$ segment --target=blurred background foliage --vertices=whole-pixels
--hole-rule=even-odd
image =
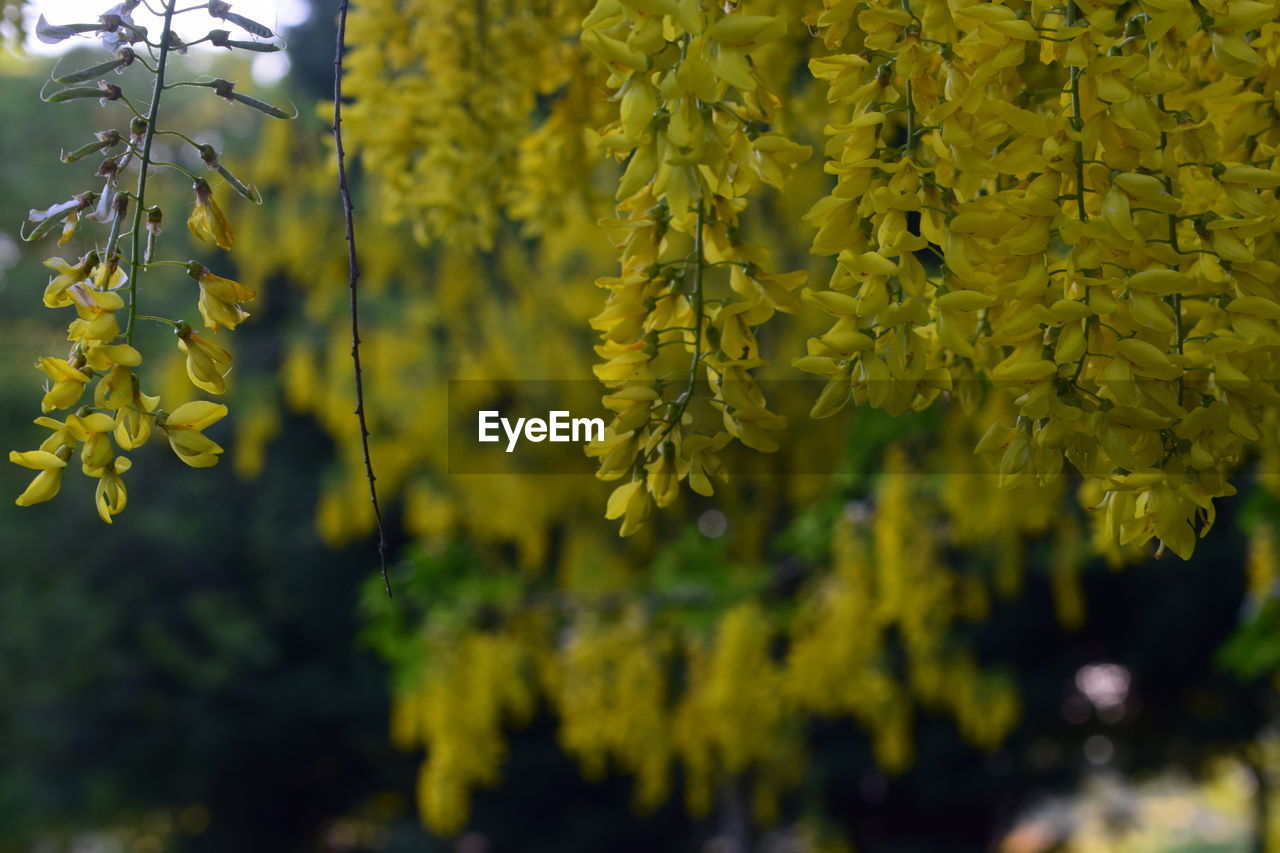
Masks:
[[[297,128],[267,131],[192,100],[190,119],[217,129],[227,161],[249,163],[269,202],[261,212],[231,206],[249,250],[232,256],[262,295],[238,339],[232,421],[220,425],[234,463],[203,472],[177,470],[158,445],[136,455],[133,506],[106,529],[85,494],[33,511],[0,502],[0,684],[0,850],[783,851],[1265,850],[1270,842],[1278,743],[1274,676],[1280,663],[1274,544],[1264,533],[1280,508],[1263,475],[1246,470],[1241,496],[1220,502],[1222,517],[1191,560],[1137,560],[1121,569],[1079,552],[1064,581],[1061,531],[1020,518],[1011,542],[938,545],[957,590],[980,590],[941,625],[940,678],[960,663],[983,697],[969,710],[922,699],[908,712],[800,713],[748,737],[784,733],[783,765],[714,772],[711,807],[691,817],[681,774],[635,811],[637,768],[608,749],[565,750],[567,700],[551,698],[566,663],[555,655],[595,628],[625,628],[637,617],[675,684],[698,678],[670,647],[714,635],[749,601],[768,613],[764,659],[782,660],[785,632],[804,620],[842,547],[838,530],[874,528],[878,512],[897,499],[915,537],[946,521],[936,476],[899,477],[919,491],[894,498],[881,472],[896,452],[915,463],[945,425],[938,417],[859,413],[846,425],[841,472],[815,486],[795,477],[781,498],[761,486],[725,503],[691,502],[638,544],[617,547],[592,481],[472,484],[453,496],[430,447],[439,427],[419,426],[420,456],[378,436],[406,436],[442,402],[443,379],[522,363],[522,352],[544,350],[536,364],[591,363],[581,306],[595,304],[590,280],[608,267],[608,246],[551,235],[540,243],[504,224],[495,247],[476,254],[417,246],[406,227],[363,218],[371,268],[368,318],[377,456],[390,509],[396,598],[382,595],[351,451],[350,403],[340,325],[344,276],[322,106],[330,87],[333,3],[315,3],[309,21],[287,33],[292,69],[272,95],[300,105]],[[0,97],[0,399],[5,446],[26,446],[38,379],[29,362],[61,333],[38,307],[45,253],[16,239],[25,211],[78,191],[73,169],[59,167],[52,153],[94,130],[93,110],[42,104],[36,97],[52,60],[4,56]],[[458,753],[460,769],[492,763],[499,772],[447,782],[469,802],[454,825],[424,827],[414,699],[456,652],[491,641],[516,642],[515,685],[536,685],[491,720],[493,697],[467,693],[470,673],[445,677],[444,690],[461,701],[456,743],[428,746]],[[912,676],[906,622],[884,633],[885,670],[909,686]],[[751,818],[763,779],[775,794],[771,822]],[[26,473],[13,467],[0,474],[0,492],[17,494]],[[981,724],[1012,701],[1017,710],[988,737]],[[534,333],[496,345],[484,332],[523,327]],[[893,737],[905,737],[910,759],[892,761]],[[867,534],[873,550],[898,534]],[[372,187],[358,208],[379,210]],[[531,297],[528,280],[554,274]],[[307,367],[302,352],[333,358]]]

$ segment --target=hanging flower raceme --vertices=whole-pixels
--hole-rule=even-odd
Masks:
[[[1273,383],[1279,313],[1277,232],[1280,126],[1250,93],[1276,83],[1280,53],[1258,49],[1280,38],[1276,3],[1212,4],[1196,15],[1188,5],[1141,3],[1122,9],[1075,1],[1059,7],[1017,2],[952,5],[830,0],[809,19],[833,54],[810,63],[844,117],[829,127],[828,170],[837,175],[836,187],[808,215],[818,229],[813,251],[838,256],[828,287],[805,295],[835,320],[828,334],[811,340],[797,368],[831,377],[812,414],[826,417],[851,400],[897,413],[929,405],[943,393],[972,402],[983,381],[1011,400],[977,447],[996,461],[1002,486],[1048,482],[1071,468],[1088,480],[1097,522],[1120,547],[1157,540],[1185,558],[1214,519],[1213,499],[1234,492],[1225,477],[1259,435],[1268,407],[1280,401]]]
[[[590,172],[583,169],[582,126],[569,119],[598,110],[597,81],[586,74],[572,38],[587,4],[582,0],[526,0],[518,5],[489,0],[450,4],[428,0],[393,3],[382,1],[354,6],[349,20],[350,53],[344,64],[346,85],[354,100],[343,119],[346,138],[381,184],[383,216],[392,221],[410,220],[416,238],[424,243],[442,239],[461,247],[491,249],[504,215],[520,220],[537,232],[588,192]],[[544,121],[538,118],[546,105],[552,112]],[[536,146],[526,135],[537,126]]]
[[[624,481],[610,497],[606,517],[623,519],[623,536],[638,529],[654,505],[665,506],[677,499],[679,481],[692,477],[700,493],[712,490],[709,475],[721,471],[716,454],[731,438],[765,452],[778,446],[771,433],[785,426],[785,419],[771,412],[751,372],[769,362],[760,355],[754,331],[779,311],[792,311],[805,273],[770,274],[768,251],[741,240],[738,221],[752,191],[762,183],[779,188],[789,171],[809,156],[809,150],[766,126],[776,119],[774,98],[751,63],[754,51],[784,34],[787,24],[779,17],[730,13],[696,4],[627,3],[599,0],[583,23],[582,42],[606,66],[620,102],[618,118],[600,131],[598,147],[626,165],[617,192],[617,218],[605,224],[621,254],[621,273],[598,281],[609,293],[604,310],[591,321],[602,337],[595,374],[609,388],[604,404],[617,413],[603,440],[588,451],[600,459],[599,478]]]
[[[84,219],[106,225],[107,233],[92,241],[77,262],[53,256],[44,263],[54,273],[44,290],[43,303],[51,309],[73,308],[76,316],[68,325],[69,354],[42,357],[36,365],[47,377],[41,407],[44,413],[79,406],[62,421],[46,417],[36,423],[54,431],[38,451],[11,454],[11,462],[41,471],[17,502],[24,506],[53,498],[59,491],[63,469],[78,449],[83,474],[96,480],[95,506],[106,523],[127,506],[124,476],[131,463],[116,450],[132,450],[146,443],[157,426],[162,428],[179,458],[193,467],[213,466],[223,449],[202,431],[227,413],[224,406],[196,401],[167,413],[159,397],[144,393],[139,371],[144,355],[133,346],[136,324],[145,320],[175,327],[193,385],[211,393],[224,393],[231,354],[193,333],[188,323],[139,312],[140,278],[158,267],[181,266],[200,286],[193,304],[209,330],[234,329],[249,316],[241,304],[255,298],[253,290],[209,272],[201,264],[155,259],[163,218],[160,208],[145,198],[162,168],[177,171],[194,181],[195,205],[187,223],[194,237],[228,251],[235,235],[207,180],[175,165],[150,159],[155,134],[166,133],[194,146],[209,172],[218,174],[243,197],[259,203],[258,194],[228,171],[211,145],[196,143],[183,133],[157,127],[160,102],[171,86],[156,86],[145,116],[131,108],[127,135],[114,128],[94,133],[94,140],[60,156],[65,164],[112,150],[127,140],[129,148],[102,161],[92,176],[104,181],[101,192],[85,191],[64,202],[28,214],[35,225],[27,239],[43,237],[61,223],[60,246],[80,234]],[[132,44],[146,40],[146,32],[133,24],[129,12],[137,3],[116,5],[93,24],[52,25],[41,18],[36,35],[54,44],[78,34],[98,33],[113,58],[55,79],[67,87],[45,98],[53,104],[96,97],[104,108],[122,100],[123,88],[103,80],[94,85],[77,86],[107,73],[161,73],[185,42],[172,29],[173,20],[199,7],[178,9],[175,0],[163,0],[164,23],[152,63],[136,63]],[[229,3],[209,3],[209,12],[263,40],[274,37],[269,29],[232,11]],[[268,41],[229,40],[227,31],[216,31],[219,46],[258,52],[279,48]],[[235,92],[232,100],[272,116],[288,117],[283,111]],[[132,170],[138,174],[135,192],[122,191],[118,185]],[[231,85],[219,80],[215,93],[229,96]],[[91,406],[81,404],[91,383],[93,387]],[[190,81],[184,85],[208,88],[210,84]]]

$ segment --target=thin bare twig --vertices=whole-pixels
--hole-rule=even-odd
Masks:
[[[388,597],[393,596],[386,563],[386,539],[369,447],[369,432],[365,413],[363,381],[360,353],[360,342],[358,312],[358,281],[360,275],[354,225],[353,208],[348,180],[341,128],[343,65],[346,25],[349,1],[341,0],[339,10],[334,67],[334,109],[333,132],[335,138],[339,187],[343,207],[348,254],[352,355],[354,369],[356,402],[355,414],[359,422],[364,463],[377,527],[379,557],[382,576]]]

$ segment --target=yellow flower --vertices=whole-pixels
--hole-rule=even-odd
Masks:
[[[43,416],[34,420],[35,424],[53,430],[53,434],[40,444],[39,450],[56,454],[64,447],[74,450],[77,443],[66,424],[46,416]]]
[[[205,401],[193,401],[181,405],[167,416],[160,425],[165,431],[172,448],[183,462],[197,468],[210,467],[218,463],[217,455],[223,452],[222,447],[204,435],[202,431],[225,416],[228,410],[226,406]]]
[[[731,438],[729,433],[721,431],[713,437],[702,435],[692,435],[684,441],[682,451],[684,455],[679,464],[681,476],[687,476],[690,487],[699,494],[710,497],[714,491],[711,477],[717,477],[723,480],[727,478],[722,461],[718,455]]]
[[[20,506],[27,506],[47,501],[56,496],[60,488],[62,472],[67,463],[63,455],[41,450],[23,452],[11,451],[9,457],[11,462],[40,472],[17,499],[15,503]],[[71,453],[67,449],[66,456]]]
[[[188,225],[192,234],[202,241],[211,241],[224,250],[230,249],[234,239],[234,233],[228,221],[213,197],[211,189],[205,180],[199,178],[193,186],[196,196],[196,206],[188,220]]]
[[[41,403],[42,411],[46,413],[54,409],[69,407],[78,401],[90,377],[65,360],[46,356],[37,362],[36,367],[45,372],[54,385],[46,390]]]
[[[606,513],[606,519],[612,520],[622,517],[623,521],[619,534],[624,537],[631,535],[642,525],[649,515],[653,505],[653,498],[645,487],[645,481],[636,478],[616,488],[609,498]]]
[[[64,227],[58,241],[59,246],[65,245],[73,235],[79,223],[79,211],[73,210],[68,215],[64,223]]]
[[[88,278],[98,262],[97,252],[90,252],[73,265],[59,257],[48,258],[43,262],[45,266],[59,273],[50,280],[45,290],[43,300],[46,307],[63,307],[71,304],[71,298],[66,292],[69,287]]]
[[[97,343],[88,347],[85,351],[86,365],[92,369],[101,372],[111,370],[114,366],[133,367],[138,366],[142,360],[141,354],[133,347],[127,344],[115,344]]]
[[[113,256],[105,263],[99,264],[93,269],[92,278],[95,287],[101,290],[117,290],[127,283],[128,275],[120,265],[118,254]]]
[[[83,442],[81,453],[82,471],[87,476],[100,478],[112,463],[115,455],[109,436],[115,425],[114,420],[106,413],[96,412],[85,416],[69,415],[66,420],[66,429],[76,441]]]
[[[178,328],[178,347],[187,357],[186,365],[189,378],[198,387],[213,394],[224,394],[226,389],[225,377],[230,371],[232,364],[232,357],[228,351],[203,339],[192,331],[189,326],[184,325]]]
[[[131,450],[145,444],[152,432],[152,414],[159,404],[160,397],[143,394],[137,377],[125,366],[117,363],[95,387],[95,406],[115,411],[114,424],[114,434],[116,442],[122,449]]]
[[[115,458],[113,463],[100,474],[95,492],[95,501],[100,517],[108,524],[112,523],[112,516],[123,511],[127,503],[127,495],[121,475],[131,467],[131,462],[127,457],[120,456]]]
[[[68,340],[77,341],[106,343],[120,336],[120,329],[114,312],[124,307],[124,301],[118,293],[96,290],[79,283],[68,288],[67,293],[75,307],[79,318],[71,323],[68,329]]]
[[[114,365],[105,371],[105,375],[96,385],[94,395],[94,405],[100,408],[115,411],[131,404],[134,387],[134,375],[126,366]]]
[[[213,274],[200,264],[193,262],[188,265],[188,274],[197,280],[200,286],[200,293],[198,307],[208,329],[216,332],[221,325],[234,330],[238,324],[250,316],[239,304],[254,299],[256,295],[253,290],[234,281]]]

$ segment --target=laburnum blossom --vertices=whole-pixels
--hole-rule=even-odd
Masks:
[[[123,449],[134,449],[145,443],[151,436],[153,413],[158,407],[160,398],[142,393],[139,378],[125,364],[117,364],[108,370],[95,388],[94,405],[98,408],[114,412],[113,433],[117,444]]]
[[[192,234],[202,241],[212,242],[220,248],[226,250],[230,249],[235,239],[234,232],[229,222],[214,198],[211,189],[205,180],[199,178],[193,186],[196,197],[195,207],[188,220],[188,226]]]
[[[634,479],[616,488],[609,498],[606,510],[606,519],[614,520],[622,517],[623,521],[620,531],[621,536],[626,537],[636,532],[648,517],[654,505],[654,497],[646,487],[646,480]]]
[[[173,450],[184,463],[197,468],[210,467],[216,464],[224,448],[203,434],[203,430],[227,415],[227,406],[206,401],[191,401],[180,406],[157,423],[166,433]]]
[[[103,343],[112,341],[120,336],[120,328],[114,312],[125,307],[124,300],[118,293],[98,290],[79,284],[70,286],[67,292],[75,307],[79,318],[71,323],[68,329],[68,340],[78,341],[86,343],[99,342]]]
[[[121,264],[119,257],[114,255],[107,260],[94,266],[91,277],[95,287],[100,290],[118,290],[128,282],[128,276]]]
[[[188,273],[199,283],[200,289],[198,307],[207,328],[216,332],[221,326],[234,330],[238,324],[250,316],[239,304],[254,299],[256,295],[253,290],[234,281],[215,275],[198,263],[193,262],[188,265]]]
[[[131,467],[131,462],[127,457],[117,456],[110,465],[98,474],[98,482],[95,492],[95,503],[100,517],[108,524],[112,523],[112,516],[124,510],[127,502],[127,494],[121,475]]]
[[[44,451],[56,454],[64,448],[74,450],[78,443],[67,423],[55,419],[47,416],[43,416],[34,420],[35,425],[46,427],[54,432],[42,442],[38,449]]]
[[[226,390],[225,378],[231,368],[232,358],[228,351],[202,338],[191,330],[189,326],[184,324],[177,329],[179,349],[186,355],[186,366],[188,375],[194,385],[213,394],[223,394]]]
[[[1269,427],[1276,402],[1273,349],[1280,343],[1275,231],[1280,173],[1276,162],[1274,111],[1259,94],[1274,89],[1276,28],[1274,3],[1233,2],[1033,5],[1030,16],[1015,4],[913,4],[896,0],[823,0],[823,10],[806,18],[832,50],[852,51],[811,61],[833,107],[825,168],[836,183],[804,218],[817,229],[812,252],[837,257],[830,279],[801,297],[833,317],[829,331],[811,339],[793,367],[828,378],[811,414],[824,418],[851,402],[897,414],[924,409],[943,396],[978,405],[986,429],[976,448],[1005,490],[1048,489],[1074,469],[1101,546],[1112,558],[1150,542],[1186,558],[1215,521],[1214,500],[1234,493],[1227,476]]]
[[[28,506],[48,501],[57,495],[60,489],[62,474],[67,464],[70,449],[63,454],[40,450],[22,452],[11,451],[9,457],[11,462],[40,472],[14,502],[20,506]]]
[[[79,400],[90,377],[66,360],[52,357],[43,357],[36,363],[36,367],[41,370],[48,376],[52,383],[47,389],[41,401],[42,411],[46,413],[54,409],[67,408]]]
[[[780,445],[770,434],[784,428],[787,420],[771,411],[751,372],[769,364],[755,333],[778,312],[796,312],[807,271],[774,272],[767,247],[743,240],[742,217],[761,184],[779,189],[812,151],[774,127],[780,100],[758,69],[759,50],[786,35],[788,25],[780,15],[736,14],[732,4],[681,4],[678,11],[656,12],[657,5],[599,1],[584,21],[580,43],[611,73],[607,84],[617,90],[617,116],[594,136],[602,152],[625,164],[616,191],[615,216],[601,223],[620,253],[619,274],[596,279],[608,294],[603,310],[589,321],[600,336],[594,373],[607,388],[603,403],[616,414],[602,440],[587,451],[601,461],[595,476],[605,481],[628,479],[614,490],[605,517],[622,520],[622,536],[636,532],[654,508],[672,505],[685,481],[698,493],[711,493],[711,474],[720,471],[719,453],[731,439],[767,453]],[[707,434],[713,413],[726,427]]]
[[[67,430],[75,440],[81,443],[81,457],[82,471],[86,476],[97,477],[113,462],[115,455],[110,439],[110,434],[114,428],[114,420],[108,415],[99,411],[82,416],[72,414],[66,420]]]
[[[89,252],[74,265],[59,257],[52,257],[45,260],[44,265],[57,273],[49,282],[45,290],[43,300],[45,306],[53,308],[71,305],[71,299],[67,292],[68,288],[89,278],[94,268],[98,263],[98,256],[96,252]]]
[[[20,235],[25,242],[51,236],[62,247],[86,228],[100,227],[101,234],[83,235],[89,250],[77,259],[55,256],[43,260],[51,273],[43,284],[42,303],[50,309],[75,309],[65,320],[69,351],[39,359],[35,366],[44,373],[42,413],[68,409],[64,421],[42,416],[35,423],[52,432],[36,451],[13,454],[12,461],[41,472],[18,500],[21,505],[46,501],[58,492],[63,470],[78,453],[83,474],[96,481],[95,504],[106,524],[127,505],[123,477],[131,463],[119,453],[141,447],[161,428],[180,458],[193,467],[214,466],[223,450],[201,431],[227,413],[226,407],[194,402],[170,411],[160,397],[144,393],[139,369],[143,361],[141,323],[164,323],[181,331],[179,344],[193,384],[210,393],[224,393],[232,359],[228,351],[194,334],[188,324],[162,314],[173,305],[171,298],[154,300],[140,280],[165,274],[155,267],[184,267],[199,287],[174,293],[194,303],[209,330],[232,329],[249,316],[241,304],[255,298],[254,290],[215,275],[198,263],[156,258],[165,219],[152,188],[170,168],[190,177],[194,200],[187,223],[194,238],[229,251],[236,236],[207,179],[151,156],[156,134],[170,135],[198,148],[205,167],[221,175],[231,189],[260,204],[261,196],[227,169],[214,147],[197,143],[182,131],[157,128],[154,118],[173,85],[154,85],[145,115],[125,99],[122,87],[97,78],[129,67],[138,56],[127,45],[146,41],[146,29],[133,25],[131,13],[139,0],[124,0],[101,14],[99,23],[55,25],[41,18],[37,33],[45,43],[58,43],[76,34],[101,33],[112,58],[56,77],[66,88],[46,94],[48,103],[98,98],[102,106],[128,107],[127,125],[95,132],[91,140],[62,150],[58,159],[71,164],[99,154],[103,157],[91,177],[103,180],[99,191],[84,191],[42,209],[30,209]],[[144,62],[146,71],[161,78],[170,54],[185,53],[189,41],[170,27],[168,19],[188,11],[167,0],[165,36],[148,48],[156,65]],[[277,118],[290,118],[285,111],[233,90],[233,83],[217,79],[211,85],[219,96]],[[264,40],[274,37],[270,29],[231,11],[229,3],[209,3],[208,12]],[[226,31],[215,31],[205,38],[228,48],[267,53],[281,48],[277,44],[231,40]],[[124,191],[122,184],[136,179],[136,191]]]

